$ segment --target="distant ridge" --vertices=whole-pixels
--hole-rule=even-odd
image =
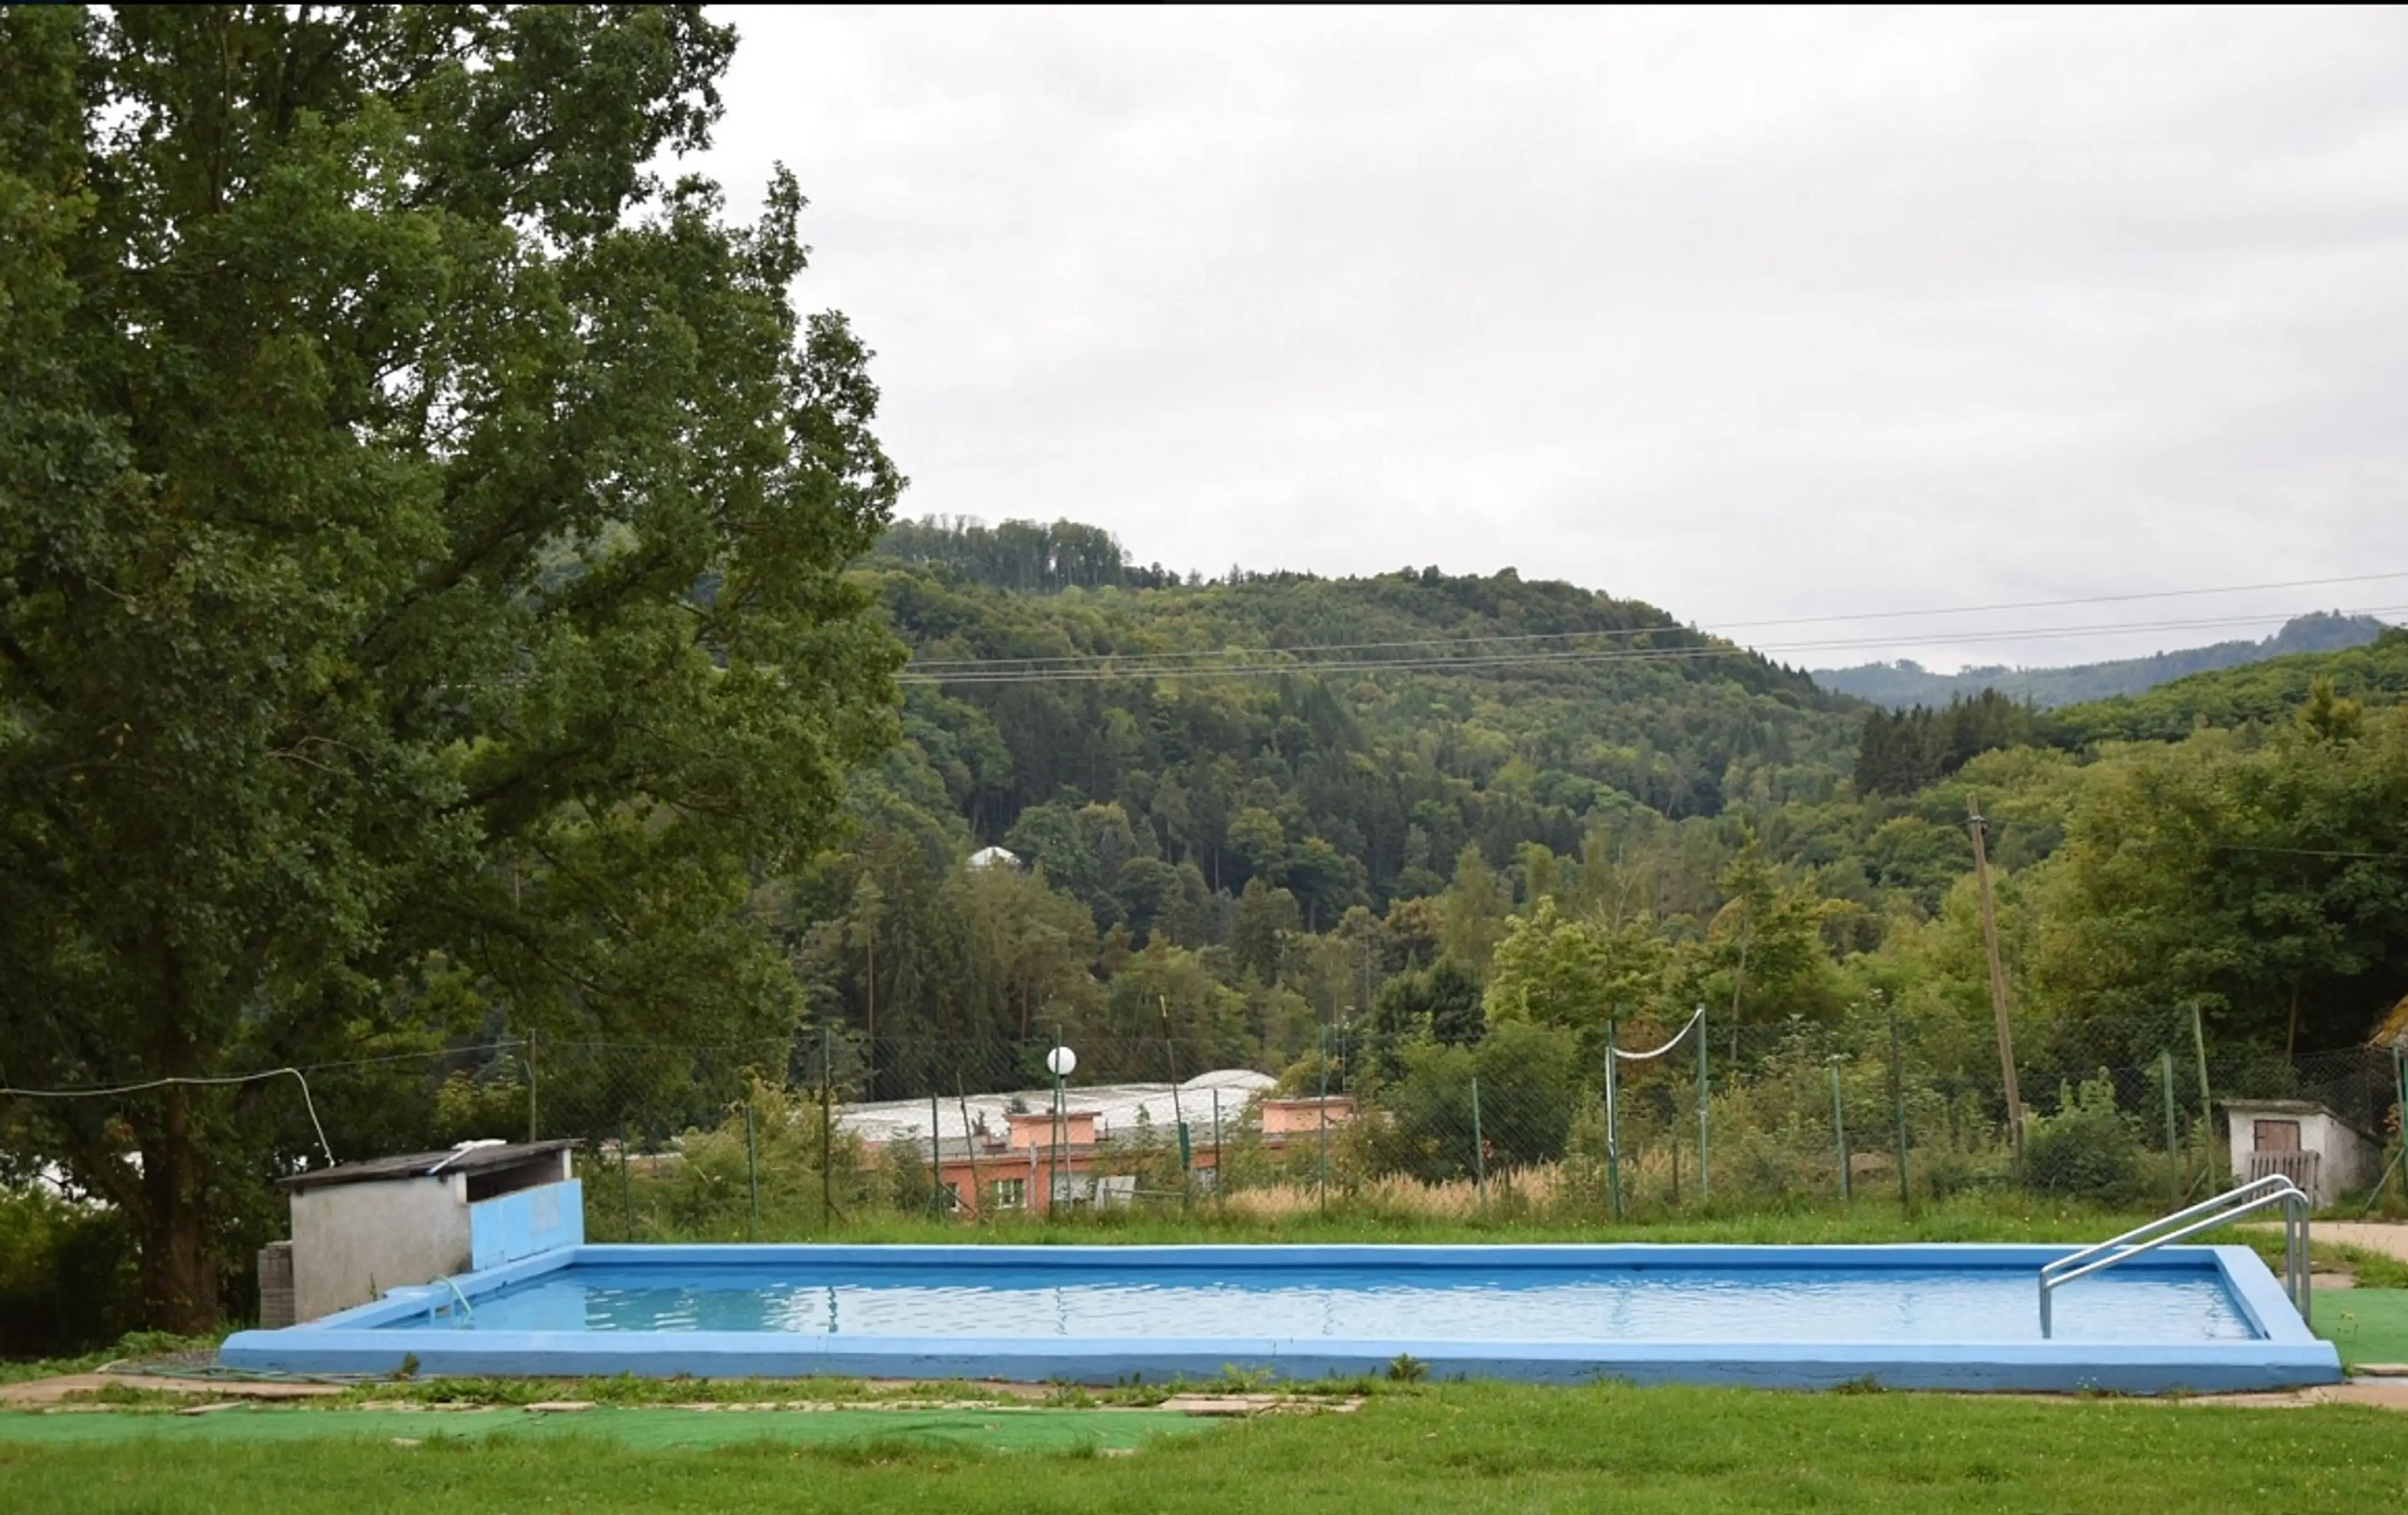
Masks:
[[[2341,650],[2371,644],[2385,628],[2372,617],[2319,612],[2296,618],[2263,641],[2235,640],[2137,658],[2050,668],[1978,667],[1952,675],[1933,673],[1908,660],[1812,672],[1816,684],[1898,709],[1921,704],[1939,707],[1956,696],[1974,697],[1986,689],[2045,708],[2138,693],[2186,675],[2243,665],[2287,654]]]

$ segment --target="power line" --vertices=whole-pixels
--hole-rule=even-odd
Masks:
[[[1160,659],[1197,654],[1146,653],[1094,655],[1110,665],[1054,668],[1029,666],[1021,659],[906,665],[897,681],[911,684],[977,684],[1100,681],[1136,678],[1254,677],[1282,674],[1455,670],[1570,664],[1688,661],[1697,659],[1932,645],[1958,645],[2151,632],[2224,628],[2286,622],[2298,612],[2278,612],[2258,615],[1928,634],[1904,637],[1830,638],[1744,647],[1729,642],[1666,648],[1617,648],[1508,651],[1466,656],[1312,659],[1300,654],[1344,649],[1348,644],[1267,650],[1244,655],[1293,659],[1217,664],[1164,662]],[[2408,606],[2381,606],[2349,609],[2342,614],[2373,616],[2408,612]],[[1434,638],[1432,642],[1398,645],[1448,645]],[[1682,628],[1661,627],[1649,630],[1680,632]]]
[[[45,1099],[70,1099],[115,1096],[169,1087],[224,1087],[289,1075],[300,1083],[307,1110],[329,1166],[337,1163],[315,1108],[306,1077],[298,1067],[287,1066],[247,1074],[222,1076],[176,1076],[117,1085],[60,1089],[0,1087],[0,1096]]]
[[[1627,637],[1662,632],[1692,631],[1678,623],[1650,626],[1463,636],[1436,636],[1381,641],[1140,653],[1074,653],[993,659],[915,660],[912,668],[932,671],[957,666],[977,667],[1007,663],[1030,666],[1085,664],[1126,659],[1230,658],[1283,653],[1383,650],[1409,647],[1510,644],[1583,637]],[[2366,575],[1974,606],[1721,622],[1725,631],[1977,614],[2363,583],[2408,579],[2408,570]]]

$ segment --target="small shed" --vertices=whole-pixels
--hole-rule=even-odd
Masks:
[[[2307,1100],[2269,1099],[2226,1101],[2233,1171],[2238,1181],[2247,1182],[2277,1173],[2289,1178],[2319,1207],[2337,1203],[2342,1193],[2371,1181],[2381,1143],[2324,1105]]]
[[[293,1316],[303,1322],[380,1298],[384,1292],[489,1267],[583,1241],[581,1186],[571,1172],[572,1139],[519,1143],[493,1141],[342,1165],[281,1179],[290,1197]]]

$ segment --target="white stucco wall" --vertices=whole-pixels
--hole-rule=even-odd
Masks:
[[[424,1283],[468,1269],[471,1258],[470,1217],[464,1177],[448,1174],[431,1178],[328,1185],[294,1193],[291,1203],[295,1319],[304,1322],[374,1299],[391,1288]]]

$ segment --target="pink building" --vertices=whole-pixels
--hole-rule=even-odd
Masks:
[[[1175,1151],[1182,1124],[1187,1135],[1187,1171],[1208,1188],[1218,1175],[1221,1147],[1252,1122],[1268,1147],[1311,1141],[1324,1130],[1325,1106],[1319,1098],[1271,1098],[1272,1079],[1251,1070],[1232,1069],[1205,1074],[1178,1084],[1128,1084],[1074,1087],[1063,1092],[1064,1111],[1056,1117],[1052,1089],[959,1096],[937,1100],[896,1100],[839,1107],[838,1128],[882,1149],[918,1148],[924,1163],[933,1158],[956,1212],[972,1218],[984,1211],[1043,1210],[1057,1200],[1067,1204],[1125,1204],[1137,1198],[1137,1177],[1127,1172],[1132,1144],[1145,1131],[1159,1147]],[[1356,1115],[1351,1097],[1331,1094],[1325,1108],[1327,1128],[1342,1126]]]

